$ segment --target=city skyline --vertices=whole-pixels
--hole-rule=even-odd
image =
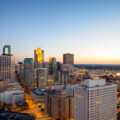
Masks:
[[[120,28],[120,15],[119,17],[120,9],[120,1],[116,0],[97,1],[93,0],[89,1],[87,0],[83,1],[63,0],[54,1],[56,0],[47,1],[49,0],[43,1],[44,0],[39,1],[37,0],[33,2],[33,0],[29,0],[24,1],[22,0],[18,1],[12,0],[11,1],[7,0],[0,0],[0,15],[1,13],[0,20],[0,46],[2,47],[2,44],[12,44],[13,53],[16,58],[16,61],[20,61],[25,58],[34,56],[34,51],[37,47],[41,47],[45,52],[45,61],[49,61],[49,57],[56,57],[58,61],[63,62],[63,57],[62,59],[64,53],[70,53],[74,54],[75,58],[75,64],[120,64],[120,54],[119,56],[120,48],[119,46],[120,42],[120,36],[119,32]],[[2,48],[0,50],[0,54],[2,54]]]

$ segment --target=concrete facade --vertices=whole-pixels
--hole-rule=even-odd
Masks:
[[[86,82],[88,83],[86,84],[75,87],[75,89],[74,96],[75,94],[74,101],[74,116],[75,116],[74,120],[117,120],[117,88],[115,84],[106,84],[108,83],[103,84],[99,83],[95,84],[96,83],[96,80],[94,80]],[[89,86],[91,86],[91,82],[93,82],[92,87]],[[103,80],[102,83],[104,83]]]

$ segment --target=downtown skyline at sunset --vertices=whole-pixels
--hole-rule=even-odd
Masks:
[[[120,120],[120,0],[0,0],[0,120]]]
[[[38,47],[44,50],[45,54],[45,61],[49,61],[49,57],[56,57],[58,61],[63,62],[63,57],[62,59],[64,53],[70,53],[74,54],[75,60],[75,64],[120,64],[120,32],[119,34],[120,28],[120,1],[118,0],[59,0],[4,0],[0,0],[0,45],[1,47],[5,44],[11,44],[14,56],[16,61],[23,61],[27,57],[34,57],[34,50]],[[0,49],[0,54],[2,54],[2,48]]]

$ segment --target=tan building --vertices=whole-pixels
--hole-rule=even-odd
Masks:
[[[54,90],[46,92],[45,97],[45,112],[54,120],[72,120],[74,117],[74,107],[73,105],[74,101],[73,97],[68,97],[66,96],[66,92],[64,91],[59,91]]]
[[[63,54],[63,64],[72,64],[73,66],[74,62],[74,54],[66,53],[67,54]]]

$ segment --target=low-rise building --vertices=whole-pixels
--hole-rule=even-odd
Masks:
[[[12,104],[13,105],[21,102],[21,103],[25,101],[25,95],[24,91],[20,90],[10,90],[12,91],[8,91],[0,92],[0,102],[8,104]]]

